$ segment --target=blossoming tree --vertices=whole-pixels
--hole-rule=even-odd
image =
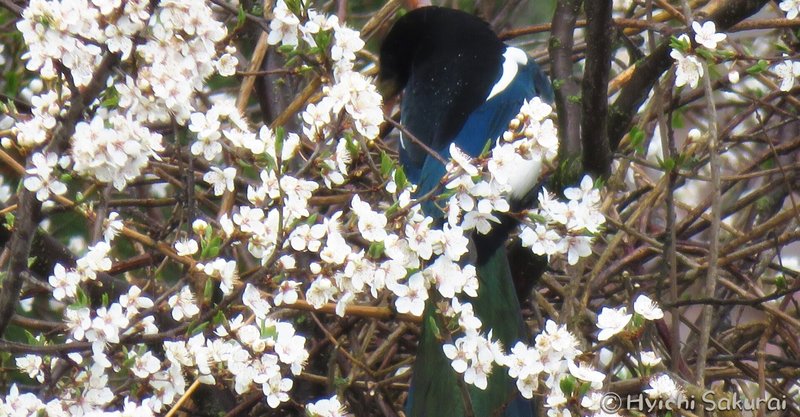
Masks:
[[[484,389],[491,372],[509,373],[524,398],[540,397],[539,406],[549,417],[617,415],[607,392],[673,398],[710,389],[721,395],[788,398],[785,408],[798,413],[796,375],[798,308],[797,210],[795,190],[798,120],[798,1],[558,1],[550,23],[533,25],[525,2],[475,3],[505,40],[519,44],[549,67],[557,97],[553,104],[531,99],[478,159],[453,147],[441,188],[419,197],[397,162],[394,103],[384,102],[375,85],[377,43],[401,9],[415,2],[332,3],[292,1],[241,2],[224,0],[0,0],[0,215],[0,362],[0,416],[276,415],[342,416],[401,415],[420,318],[427,301],[435,299],[442,324],[442,349],[465,383]],[[514,274],[524,282],[530,256],[547,256],[549,267],[524,303],[532,338],[503,347],[468,302],[480,285],[468,255],[472,233],[489,234],[500,212],[521,222],[510,242]],[[541,160],[546,181],[535,207],[510,213],[508,177],[529,159]],[[439,226],[420,209],[429,200],[443,207],[447,220]],[[549,55],[543,46],[541,32],[550,32]]]

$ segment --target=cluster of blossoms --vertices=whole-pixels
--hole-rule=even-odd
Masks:
[[[599,232],[605,218],[599,210],[600,198],[599,191],[593,188],[591,177],[586,176],[581,180],[580,187],[568,188],[563,192],[569,201],[565,202],[559,201],[543,189],[539,196],[540,209],[533,211],[530,215],[533,222],[521,226],[520,238],[523,246],[530,247],[532,251],[538,255],[550,255],[566,254],[569,265],[575,265],[580,258],[591,254],[591,245],[595,234]]]
[[[71,139],[71,156],[75,172],[112,185],[121,191],[129,181],[139,176],[151,158],[156,158],[162,149],[161,135],[146,127],[156,123],[168,123],[173,119],[182,124],[187,121],[195,103],[194,94],[203,90],[205,80],[215,72],[226,76],[235,72],[236,58],[231,55],[236,50],[230,48],[217,60],[217,43],[228,35],[225,26],[214,18],[211,8],[204,2],[197,3],[183,0],[162,1],[155,10],[148,1],[107,2],[72,0],[34,0],[25,10],[18,26],[29,49],[23,57],[27,61],[26,68],[37,72],[51,88],[31,97],[32,117],[17,122],[13,128],[17,145],[24,148],[37,147],[47,142],[59,116],[65,114],[71,94],[70,89],[55,87],[54,83],[67,80],[57,70],[56,61],[69,70],[70,80],[79,88],[88,84],[105,52],[99,45],[105,45],[109,52],[118,54],[130,70],[126,76],[113,75],[107,80],[97,80],[113,86],[106,93],[106,100],[100,105],[117,108],[98,108],[90,121],[78,123]],[[38,192],[41,200],[50,193],[60,194],[61,189],[36,185],[45,184],[59,185],[57,181],[42,175],[45,169],[32,173],[41,179],[27,188]]]
[[[274,11],[274,18],[271,24],[272,31],[268,39],[269,44],[302,48],[301,40],[308,48],[330,48],[330,57],[333,62],[333,76],[323,88],[324,97],[316,103],[310,103],[302,115],[305,125],[303,129],[307,137],[313,140],[329,138],[330,129],[335,126],[335,121],[343,108],[350,117],[357,131],[367,139],[371,140],[376,138],[383,120],[383,113],[381,107],[382,99],[374,85],[366,76],[355,70],[356,55],[365,45],[358,32],[345,26],[334,16],[326,16],[311,10],[307,11],[302,21],[287,5],[283,0],[279,0]]]
[[[135,46],[135,54],[140,63],[135,76],[127,76],[115,85],[119,98],[119,106],[132,114],[134,120],[152,123],[168,123],[173,116],[179,123],[185,123],[194,108],[193,93],[204,90],[204,81],[216,71],[222,74],[230,74],[229,64],[234,58],[229,54],[235,51],[228,47],[227,52],[217,60],[217,43],[226,37],[227,31],[224,25],[214,17],[212,10],[206,2],[194,2],[182,0],[169,0],[162,3],[151,13],[144,11],[137,17],[147,23],[145,43]],[[229,63],[220,66],[219,61]]]
[[[633,315],[627,313],[627,307],[621,307],[617,309],[603,308],[597,319],[597,327],[601,330],[598,336],[598,340],[603,341],[610,339],[613,336],[623,331],[631,322]],[[639,295],[634,303],[634,312],[646,320],[657,320],[663,318],[663,311],[651,299],[644,295]]]
[[[138,121],[131,118],[132,114],[123,115],[116,112],[108,114],[101,108],[90,122],[78,122],[71,143],[72,147],[73,169],[81,175],[94,178],[103,183],[110,183],[118,190],[123,190],[129,181],[139,177],[151,158],[158,158],[157,152],[164,151],[161,142],[162,136],[141,125]]]
[[[454,370],[463,375],[464,381],[481,389],[485,389],[494,365],[506,367],[509,376],[515,379],[520,393],[526,398],[532,398],[543,379],[547,395],[545,404],[550,417],[569,416],[575,411],[588,415],[608,416],[601,407],[603,398],[602,388],[606,375],[577,360],[585,354],[580,350],[578,339],[563,326],[548,320],[542,333],[535,337],[535,345],[531,347],[519,341],[506,353],[501,343],[492,340],[492,332],[481,334],[482,321],[473,314],[472,305],[453,299],[444,316],[457,319],[462,336],[443,346],[444,353],[450,360]],[[604,308],[598,318],[599,340],[604,341],[621,332],[631,323],[633,314],[626,314],[626,308],[616,309]],[[642,320],[657,320],[663,318],[663,313],[656,303],[643,294],[634,301],[634,310],[639,318],[633,321],[640,328]],[[651,379],[651,388],[645,391],[652,398],[659,398],[679,392],[668,375],[660,375]],[[640,362],[648,370],[661,362],[653,352],[641,352]],[[584,410],[570,410],[575,404],[579,404]],[[673,392],[667,389],[671,381]],[[588,385],[585,389],[579,388],[584,384]]]
[[[80,300],[78,285],[84,281],[97,279],[97,274],[110,269],[111,263],[108,253],[111,241],[124,227],[113,212],[106,221],[105,240],[91,247],[86,255],[78,260],[76,268],[68,270],[59,264],[50,279],[55,299],[72,303],[65,310],[66,323],[72,341],[86,340],[92,344],[92,354],[89,359],[78,353],[68,354],[71,362],[89,367],[77,376],[78,386],[65,388],[59,397],[45,403],[27,395],[19,396],[15,385],[10,395],[0,402],[0,410],[5,410],[9,416],[44,411],[50,416],[85,415],[100,411],[113,400],[114,396],[108,385],[109,374],[112,370],[112,361],[123,359],[129,372],[152,389],[153,395],[143,399],[139,406],[126,397],[125,410],[102,415],[135,415],[128,412],[152,416],[176,401],[186,390],[185,372],[191,372],[200,383],[215,384],[215,375],[233,380],[235,392],[242,394],[259,385],[269,405],[273,408],[288,400],[288,392],[294,383],[285,373],[297,375],[302,371],[308,356],[305,346],[306,338],[295,333],[294,325],[267,317],[272,305],[249,283],[242,294],[242,303],[249,308],[257,323],[252,323],[242,315],[224,321],[214,330],[215,338],[207,338],[201,333],[186,340],[164,341],[164,358],[156,357],[144,344],[128,350],[126,354],[109,348],[121,343],[121,337],[136,333],[153,334],[157,332],[152,313],[153,301],[134,285],[114,303],[93,311]],[[177,321],[190,319],[200,313],[189,287],[184,287],[167,301],[172,309],[172,317]],[[42,356],[27,355],[17,358],[17,366],[31,377],[42,381],[44,377]],[[315,403],[321,414],[327,409],[343,411],[336,398]],[[55,359],[50,364],[51,368],[66,365]],[[217,268],[218,261],[205,268]],[[227,262],[221,269],[229,269]]]
[[[681,87],[688,84],[690,87],[695,88],[704,74],[703,66],[697,54],[698,51],[691,52],[691,45],[689,35],[683,34],[673,42],[673,49],[670,54],[676,63],[676,72],[675,87]],[[724,41],[728,35],[717,33],[715,23],[711,21],[707,21],[702,24],[693,21],[692,28],[695,33],[694,38],[695,42],[707,50],[712,52],[716,50],[718,43]]]

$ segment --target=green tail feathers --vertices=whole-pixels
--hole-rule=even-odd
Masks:
[[[425,309],[422,335],[419,344],[407,409],[408,417],[462,417],[470,415],[465,409],[462,377],[453,370],[451,362],[443,353],[442,343],[433,327],[435,307],[429,302]],[[493,331],[492,339],[499,339],[506,350],[519,340],[526,340],[520,308],[513,284],[505,247],[501,244],[484,264],[476,266],[480,285],[477,298],[471,300],[475,314],[482,322],[482,332]],[[519,396],[514,381],[508,375],[505,369],[495,366],[488,380],[488,387],[484,390],[466,384],[473,417],[532,417],[532,405]]]

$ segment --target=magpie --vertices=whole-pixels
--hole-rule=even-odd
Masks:
[[[406,134],[401,133],[399,144],[400,161],[409,180],[417,184],[416,196],[423,196],[438,186],[446,171],[441,161],[449,158],[450,145],[454,143],[473,158],[502,135],[525,101],[537,97],[552,103],[553,92],[549,80],[536,63],[523,51],[502,42],[485,21],[466,12],[431,6],[413,10],[398,19],[383,40],[380,50],[379,86],[385,96],[392,97],[402,92],[400,120]],[[444,355],[437,332],[430,323],[435,308],[430,302],[426,309],[405,413],[411,417],[460,417],[471,414],[475,416],[533,417],[533,405],[520,396],[513,382],[504,371],[497,369],[491,374],[486,390],[469,387],[469,408],[465,404],[457,375]],[[516,222],[506,215],[489,235],[472,235],[476,253],[474,259],[480,285],[477,297],[471,301],[476,315],[482,320],[484,330],[492,329],[493,335],[507,347],[526,338],[519,303],[512,280],[505,243]],[[510,181],[512,211],[532,204],[539,179],[540,161],[532,161],[519,169]],[[444,215],[432,200],[423,204],[423,211],[441,223]]]

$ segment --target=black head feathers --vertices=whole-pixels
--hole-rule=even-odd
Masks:
[[[402,122],[409,131],[435,149],[449,143],[462,127],[469,115],[483,103],[502,72],[503,54],[507,46],[500,41],[485,21],[466,12],[438,7],[424,7],[410,12],[398,19],[384,40],[380,52],[380,67],[379,82],[383,93],[392,95],[404,89],[401,112]],[[405,153],[412,164],[421,165],[424,152],[411,152]]]

